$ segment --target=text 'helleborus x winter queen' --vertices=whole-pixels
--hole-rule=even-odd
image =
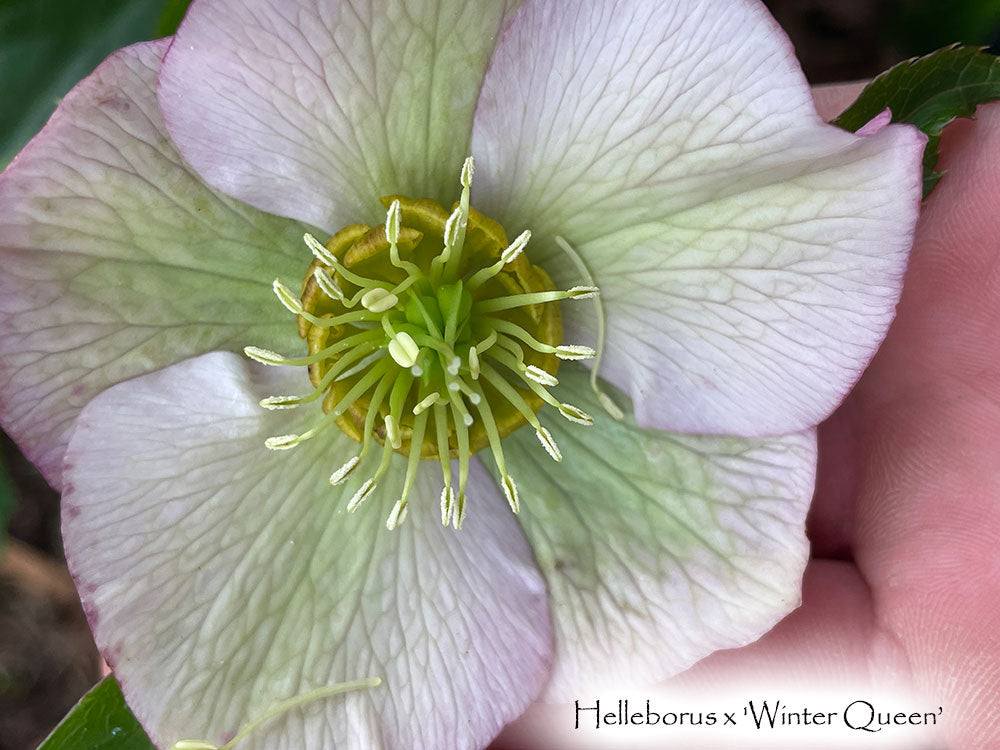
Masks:
[[[536,697],[565,700],[596,687],[660,680],[715,650],[753,641],[796,605],[807,548],[802,525],[815,479],[815,427],[847,392],[881,340],[893,314],[918,209],[923,136],[905,126],[872,127],[857,137],[822,123],[785,37],[756,0],[511,0],[195,0],[176,37],[118,51],[66,96],[50,123],[0,176],[0,418],[51,483],[63,491],[65,549],[93,630],[131,708],[158,746],[220,747],[250,725],[240,748],[461,748],[482,746]]]

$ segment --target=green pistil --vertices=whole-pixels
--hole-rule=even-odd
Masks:
[[[309,356],[291,358],[250,346],[245,351],[250,357],[269,365],[308,366],[315,391],[303,396],[275,396],[261,402],[267,408],[289,408],[323,398],[323,415],[305,433],[269,438],[267,447],[286,450],[336,424],[361,444],[359,452],[330,475],[331,484],[345,483],[368,457],[373,439],[383,444],[376,470],[359,483],[346,509],[353,512],[372,495],[389,468],[394,451],[408,456],[401,492],[385,524],[391,530],[403,522],[422,458],[440,462],[444,486],[441,497],[442,524],[460,527],[464,518],[471,455],[488,446],[499,471],[502,488],[513,512],[518,512],[520,498],[503,456],[502,438],[521,425],[530,423],[544,449],[558,462],[562,455],[535,412],[547,403],[572,422],[591,424],[589,415],[554,398],[547,389],[559,384],[554,374],[560,359],[583,359],[595,355],[588,347],[562,345],[557,302],[597,296],[594,284],[559,291],[552,288],[547,276],[528,262],[523,253],[531,234],[526,231],[509,244],[501,228],[470,208],[473,163],[470,157],[462,168],[460,201],[450,214],[430,201],[393,197],[388,199],[385,226],[373,229],[360,224],[345,228],[324,245],[308,234],[304,238],[315,259],[306,275],[300,299],[278,279],[273,283],[276,297],[299,318],[300,334],[309,342]],[[453,484],[451,459],[458,459],[457,489]]]

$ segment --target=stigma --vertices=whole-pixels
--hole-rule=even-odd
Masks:
[[[337,486],[352,477],[370,453],[381,454],[377,466],[348,501],[347,510],[353,512],[374,494],[388,471],[394,451],[408,458],[402,492],[385,522],[390,531],[403,522],[421,460],[440,462],[444,487],[440,498],[442,523],[460,529],[465,515],[470,459],[477,452],[489,449],[496,466],[502,490],[513,513],[520,511],[519,492],[504,459],[503,438],[526,424],[534,430],[542,450],[555,461],[563,460],[559,447],[537,416],[545,405],[570,422],[585,426],[594,424],[591,415],[552,396],[560,361],[595,358],[597,351],[585,346],[563,344],[559,301],[597,298],[599,291],[592,283],[558,291],[544,270],[528,261],[529,230],[510,241],[502,227],[470,206],[474,162],[469,156],[461,170],[459,199],[450,212],[434,201],[394,195],[382,198],[386,211],[384,224],[345,226],[324,244],[309,233],[303,239],[313,257],[297,295],[278,278],[272,283],[276,297],[298,320],[298,331],[309,347],[306,357],[290,358],[256,347],[245,347],[246,355],[266,365],[307,367],[314,390],[308,394],[270,396],[259,403],[267,409],[291,409],[318,402],[316,423],[303,433],[267,438],[266,447],[285,451],[336,426],[360,444],[357,452],[330,474],[330,483]]]

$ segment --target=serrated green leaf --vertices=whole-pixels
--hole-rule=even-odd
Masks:
[[[118,685],[112,677],[107,677],[88,692],[37,750],[156,750],[125,703]]]
[[[3,0],[0,4],[0,103],[0,167],[6,164],[43,125],[62,96],[79,80],[91,72],[102,59],[115,50],[137,41],[151,38],[165,0]]]
[[[873,80],[850,107],[835,120],[833,124],[854,132],[888,107],[892,113],[892,121],[913,124],[929,136],[924,156],[924,197],[928,196],[943,174],[936,170],[940,137],[943,128],[958,117],[972,117],[979,104],[1000,99],[1000,58],[984,52],[981,48],[953,45],[925,56],[900,63]]]

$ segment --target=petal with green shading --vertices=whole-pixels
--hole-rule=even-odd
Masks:
[[[468,151],[473,115],[484,73],[500,36],[520,2],[516,0],[314,0],[290,3],[280,0],[200,0],[191,6],[165,62],[158,90],[169,132],[183,155],[210,185],[264,210],[306,221],[331,232],[358,222],[375,223],[385,215],[377,198],[394,192],[451,203],[457,188],[457,176]]]
[[[561,369],[557,396],[595,415],[595,425],[588,428],[551,418],[547,423],[565,458],[556,469],[530,432],[521,430],[504,442],[506,458],[521,490],[520,520],[548,585],[556,636],[556,658],[546,698],[565,702],[590,690],[657,681],[682,670],[716,650],[744,645],[757,639],[799,604],[801,578],[809,551],[803,525],[815,483],[815,431],[767,439],[688,436],[639,428],[628,418],[620,423],[603,415],[581,367]]]
[[[381,686],[313,702],[274,719],[240,742],[241,750],[466,748],[485,745],[504,724],[520,714],[542,687],[551,661],[551,632],[544,586],[516,521],[499,496],[471,507],[460,534],[440,525],[440,468],[433,462],[417,477],[405,522],[391,533],[384,523],[401,490],[407,460],[398,454],[376,493],[350,515],[345,506],[372,467],[361,466],[344,486],[330,487],[328,474],[357,451],[357,444],[335,428],[284,452],[265,449],[266,436],[301,432],[320,416],[314,411],[266,411],[258,406],[260,398],[309,388],[304,371],[262,367],[220,351],[117,385],[95,398],[82,413],[67,452],[64,534],[67,557],[98,643],[137,718],[161,748],[186,738],[222,743],[280,701],[325,685],[380,676]],[[477,466],[475,484],[490,480]]]
[[[852,136],[820,120],[788,39],[757,0],[680,0],[666,4],[627,0],[556,0],[525,5],[503,39],[485,81],[471,140],[478,171],[473,199],[479,209],[501,221],[509,233],[532,229],[532,260],[546,268],[560,286],[586,283],[552,240],[560,234],[574,246],[601,289],[607,315],[607,348],[601,374],[632,397],[638,421],[645,426],[704,434],[781,434],[811,427],[827,416],[853,385],[884,336],[898,299],[920,203],[920,158],[925,138],[911,127],[891,126],[871,137]],[[597,321],[588,305],[566,306],[566,337],[592,343]]]
[[[160,120],[154,89],[159,63],[169,39],[119,50],[67,95],[46,127],[0,176],[0,421],[53,486],[59,487],[62,455],[77,413],[91,398],[109,385],[199,353],[254,344],[274,348],[299,346],[294,325],[273,297],[270,284],[277,275],[293,281],[302,276],[311,258],[301,239],[303,227],[225,198],[203,185],[170,146]]]

